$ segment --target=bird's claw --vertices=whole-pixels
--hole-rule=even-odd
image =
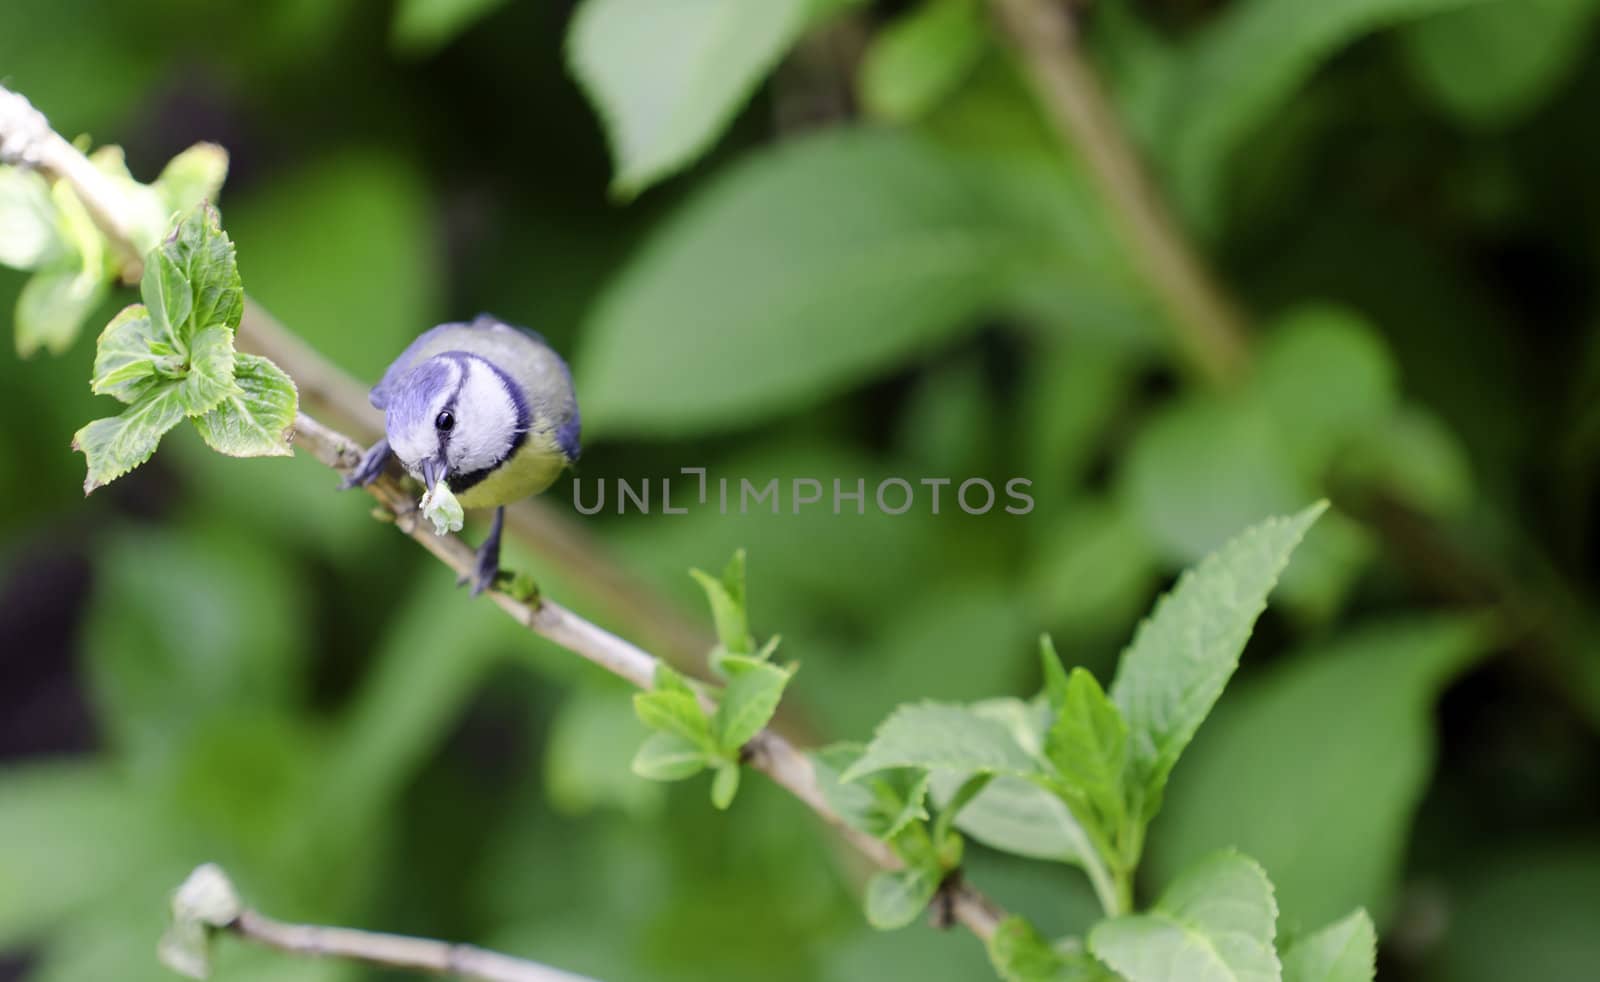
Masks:
[[[381,439],[365,452],[356,466],[339,485],[339,490],[347,490],[358,487],[366,487],[376,480],[386,468],[391,452],[387,439]]]
[[[481,595],[486,590],[497,585],[503,579],[510,580],[511,574],[507,571],[503,571],[499,568],[497,558],[485,556],[480,552],[472,573],[458,575],[456,582],[457,587],[471,583],[470,595],[474,597]]]

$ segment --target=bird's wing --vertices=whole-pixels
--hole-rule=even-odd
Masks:
[[[473,321],[441,324],[421,334],[392,362],[370,394],[370,402],[376,409],[385,409],[395,386],[419,363],[432,356],[450,350],[479,351],[487,341],[508,340],[507,332],[544,344],[543,338],[533,331],[508,325],[488,315],[480,315]]]

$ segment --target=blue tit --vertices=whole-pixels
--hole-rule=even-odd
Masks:
[[[385,412],[386,437],[370,448],[343,487],[364,486],[380,476],[391,454],[431,492],[441,481],[465,508],[495,508],[490,534],[479,550],[473,595],[492,585],[499,570],[498,557],[505,505],[546,490],[579,455],[580,417],[570,373],[563,359],[536,334],[506,324],[486,314],[470,323],[444,323],[420,335],[390,366],[370,394],[371,404]]]

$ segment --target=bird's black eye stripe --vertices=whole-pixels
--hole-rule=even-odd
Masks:
[[[455,422],[453,414],[448,411],[441,411],[436,418],[435,425],[438,430],[447,432],[453,429]]]

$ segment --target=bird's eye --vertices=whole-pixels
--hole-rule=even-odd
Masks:
[[[438,430],[447,432],[454,428],[455,420],[453,415],[447,411],[441,411],[436,418],[435,425]]]

